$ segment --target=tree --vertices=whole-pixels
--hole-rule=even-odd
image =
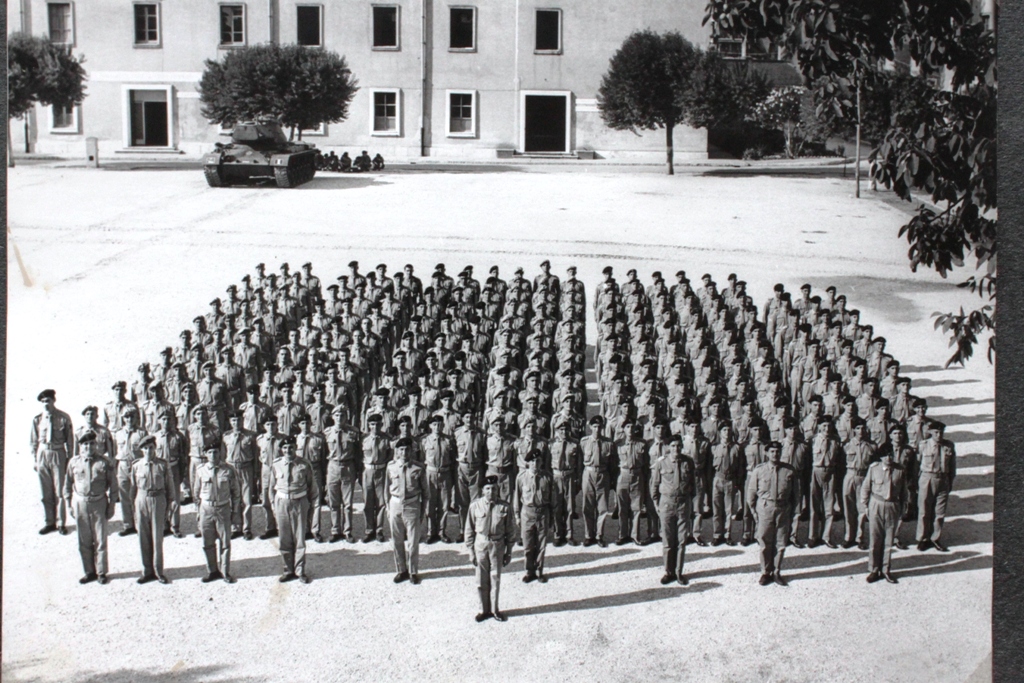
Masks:
[[[788,86],[786,87],[773,89],[768,96],[754,107],[750,117],[752,121],[769,130],[778,130],[783,133],[785,141],[785,153],[788,158],[794,158],[796,154],[796,140],[800,132],[802,117],[802,102],[806,92],[805,88],[798,86]]]
[[[605,124],[615,130],[629,130],[636,133],[637,129],[653,130],[663,127],[666,137],[667,174],[674,174],[673,160],[674,152],[673,138],[674,126],[683,122],[685,117],[684,102],[680,95],[687,77],[697,65],[699,58],[697,49],[676,32],[659,34],[646,30],[631,34],[611,59],[608,71],[603,77],[598,96],[598,106]]]
[[[767,77],[746,63],[725,61],[718,52],[698,50],[698,60],[686,82],[686,86],[679,95],[681,108],[685,113],[686,123],[696,128],[722,127],[743,124],[753,113],[755,106],[771,92],[771,83]]]
[[[19,32],[11,35],[8,42],[8,138],[10,142],[10,119],[24,117],[37,103],[48,106],[72,107],[84,101],[86,72],[83,67],[84,56],[74,57],[69,47],[52,43],[49,39]],[[14,158],[9,144],[9,165],[14,167]]]
[[[349,105],[357,90],[357,83],[343,57],[332,51],[295,45],[257,45],[228,52],[222,61],[207,60],[199,88],[203,115],[213,123],[229,126],[241,121],[274,118],[291,129],[291,137],[305,129],[313,129],[324,123],[338,122],[347,119]]]
[[[754,39],[767,38],[786,45],[797,61],[806,82],[813,84],[819,109],[848,122],[862,120],[854,94],[871,89],[869,77],[883,63],[908,59],[928,74],[947,74],[949,87],[931,87],[919,103],[920,107],[912,116],[891,116],[883,138],[870,155],[876,179],[907,201],[916,192],[925,192],[937,208],[922,205],[913,219],[899,231],[910,245],[908,255],[913,271],[923,264],[945,276],[972,255],[979,273],[960,284],[990,301],[973,312],[937,314],[936,327],[942,327],[957,348],[946,364],[963,364],[971,357],[980,332],[991,331],[988,358],[994,358],[995,327],[992,315],[996,292],[996,242],[995,35],[975,13],[971,0],[924,0],[823,2],[819,0],[708,0],[705,21],[714,21],[723,29]]]

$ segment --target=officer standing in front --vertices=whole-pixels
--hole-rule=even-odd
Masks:
[[[76,521],[79,543],[79,549],[85,573],[79,581],[82,585],[97,580],[102,584],[107,584],[107,521],[113,517],[118,500],[118,490],[115,464],[113,460],[94,452],[95,433],[88,431],[79,437],[79,454],[71,459],[61,495]]]
[[[610,485],[610,473],[615,465],[616,447],[612,441],[602,436],[604,417],[595,414],[589,422],[593,433],[580,441],[584,468],[583,475],[583,486],[584,546],[591,546],[596,543],[603,547],[607,547],[607,542],[603,539],[604,526],[609,515],[608,504]]]
[[[762,573],[759,582],[763,587],[773,581],[782,586],[788,585],[780,573],[785,549],[789,541],[792,521],[792,511],[799,502],[799,488],[796,480],[797,474],[791,466],[781,461],[781,443],[772,440],[768,449],[768,462],[759,465],[753,472],[753,481],[747,490],[747,501],[756,518],[756,538],[760,547],[760,561]]]
[[[394,458],[387,468],[387,488],[389,492],[389,520],[397,572],[394,578],[396,584],[411,578],[413,584],[419,584],[418,563],[421,528],[426,516],[429,493],[427,476],[423,467],[407,458],[413,443],[409,437],[403,437],[394,444]]]
[[[64,490],[68,459],[73,454],[74,440],[74,431],[69,415],[55,407],[55,390],[47,389],[38,394],[37,400],[44,404],[44,410],[33,419],[30,441],[34,462],[34,469],[38,474],[41,487],[45,519],[45,525],[38,531],[42,536],[58,529],[61,534],[67,534],[65,502],[60,493]]]
[[[387,514],[386,479],[386,469],[393,456],[389,438],[381,432],[382,416],[375,413],[367,418],[369,433],[363,438],[361,446],[363,470],[362,479],[365,527],[363,542],[368,543],[375,539],[379,542],[385,542],[384,523]]]
[[[273,506],[279,537],[279,547],[284,565],[284,571],[278,580],[283,583],[297,578],[307,585],[311,580],[305,571],[305,544],[310,502],[319,498],[317,479],[310,464],[304,460],[296,457],[296,443],[294,437],[284,436],[279,443],[281,457],[272,462],[269,478],[269,491],[273,498]]]
[[[138,444],[143,457],[132,464],[130,489],[134,500],[135,527],[138,531],[143,569],[143,573],[136,582],[144,584],[157,579],[162,584],[170,583],[163,572],[163,540],[165,524],[169,507],[176,498],[175,479],[171,474],[169,463],[156,458],[156,436],[146,435]]]
[[[525,455],[526,469],[518,475],[517,481],[516,510],[524,545],[526,572],[522,580],[528,584],[536,579],[545,584],[547,580],[544,574],[544,562],[548,533],[551,527],[553,486],[550,474],[542,470],[540,450],[535,450]]]
[[[464,533],[472,564],[476,569],[477,586],[483,610],[475,616],[476,621],[481,622],[493,616],[497,620],[503,622],[508,619],[501,613],[499,606],[500,583],[502,568],[510,564],[515,536],[515,527],[509,505],[498,497],[498,476],[488,475],[485,480],[482,496],[471,504]],[[494,592],[492,601],[491,589],[493,585]]]
[[[202,580],[205,584],[221,578],[228,583],[236,583],[230,572],[230,560],[232,521],[240,516],[241,493],[238,475],[231,466],[220,462],[221,458],[219,444],[211,443],[206,446],[206,461],[197,468],[196,478],[197,484],[196,490],[199,515],[198,524],[202,537],[208,573]]]
[[[687,585],[688,581],[683,573],[686,539],[690,537],[693,518],[692,506],[696,488],[695,467],[692,459],[682,453],[681,436],[675,435],[667,442],[668,450],[667,455],[660,457],[652,466],[650,490],[660,518],[664,567],[665,572],[661,580],[663,586],[675,580],[682,585]]]
[[[859,492],[861,505],[868,510],[868,518],[870,545],[868,583],[874,583],[884,576],[887,582],[895,584],[898,580],[891,574],[891,558],[897,527],[905,508],[907,500],[907,478],[903,467],[894,462],[891,449],[884,449],[881,460],[870,465]]]

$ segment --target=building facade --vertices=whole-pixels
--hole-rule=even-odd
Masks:
[[[344,55],[359,85],[347,120],[302,133],[323,150],[381,152],[387,159],[436,158],[488,159],[513,153],[565,155],[594,153],[597,157],[660,160],[665,151],[663,131],[613,131],[604,126],[596,105],[598,87],[612,55],[633,30],[678,31],[695,44],[708,48],[711,30],[702,24],[705,0],[199,0],[16,0],[8,5],[8,26],[64,43],[86,57],[87,98],[71,111],[39,106],[24,122],[11,122],[15,150],[75,157],[85,154],[85,138],[97,137],[103,159],[123,154],[203,154],[226,134],[201,116],[198,85],[206,59],[216,60],[237,47],[272,42],[320,46]],[[706,158],[707,131],[678,126],[675,135],[676,159]]]

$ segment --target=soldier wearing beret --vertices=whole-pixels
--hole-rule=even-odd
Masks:
[[[611,472],[617,465],[617,452],[615,443],[603,436],[604,418],[596,414],[589,421],[592,433],[581,440],[581,452],[583,464],[583,512],[585,533],[584,546],[590,546],[596,543],[603,547],[608,547],[603,537],[604,527],[609,515],[608,497],[609,497]]]
[[[799,502],[799,494],[795,472],[791,466],[781,461],[782,445],[777,441],[772,441],[768,449],[768,462],[759,465],[752,474],[752,481],[747,490],[747,503],[754,512],[757,525],[755,535],[760,547],[761,576],[759,580],[760,585],[765,586],[773,581],[783,587],[788,584],[781,574],[784,552],[789,540],[793,509]]]
[[[155,439],[156,458],[166,463],[169,477],[171,478],[173,495],[168,504],[166,527],[176,538],[183,538],[180,529],[180,498],[181,484],[185,476],[188,462],[189,443],[186,437],[173,426],[169,415],[165,414],[159,418],[157,430],[153,435]]]
[[[368,543],[375,539],[379,542],[385,542],[384,524],[387,513],[386,469],[393,456],[391,444],[387,436],[382,430],[382,418],[380,414],[373,414],[366,419],[368,432],[361,441],[362,475],[362,483],[364,502],[363,510],[365,523],[363,542]]]
[[[394,458],[387,466],[387,487],[389,495],[388,511],[397,573],[394,578],[395,584],[410,579],[414,585],[419,583],[418,564],[421,528],[427,514],[427,503],[430,493],[427,475],[423,467],[408,458],[413,440],[404,436],[394,443]]]
[[[279,548],[285,569],[278,580],[283,583],[296,579],[308,584],[311,580],[305,570],[305,542],[308,526],[310,501],[319,497],[319,487],[311,467],[308,462],[296,456],[296,443],[294,437],[286,436],[279,441],[281,455],[270,467],[269,488],[272,493],[274,512],[279,533]]]
[[[198,525],[202,536],[208,574],[202,580],[205,584],[221,578],[228,583],[234,583],[235,579],[230,573],[230,560],[232,520],[239,518],[241,500],[239,478],[233,467],[221,462],[220,445],[214,442],[205,446],[206,461],[197,468],[195,492],[198,510]]]
[[[43,411],[33,419],[30,437],[30,446],[34,462],[33,468],[38,473],[42,494],[45,522],[39,533],[45,535],[58,529],[62,535],[68,533],[66,526],[66,506],[60,492],[64,491],[68,460],[74,452],[74,431],[70,416],[55,407],[55,390],[47,389],[38,394],[37,400],[43,404]]]
[[[682,585],[687,585],[688,581],[684,574],[686,540],[692,535],[693,503],[696,488],[695,467],[692,459],[682,453],[682,438],[675,434],[666,443],[667,452],[652,463],[650,488],[652,497],[660,518],[664,572],[661,582],[663,586],[675,580]]]
[[[79,582],[84,584],[97,580],[103,584],[107,584],[107,521],[113,517],[118,499],[118,489],[116,477],[116,466],[113,460],[97,453],[94,448],[95,434],[88,431],[79,437],[79,453],[70,460],[61,491],[62,496],[76,521],[80,552],[85,573]]]
[[[258,448],[261,491],[261,498],[266,521],[266,527],[264,533],[259,536],[260,540],[267,540],[278,536],[278,532],[274,508],[274,496],[270,481],[273,464],[281,456],[279,448],[282,438],[277,431],[277,420],[273,415],[267,414],[263,420],[263,431],[256,439],[257,450]]]
[[[465,524],[471,503],[481,496],[482,480],[486,466],[487,454],[486,435],[478,429],[473,419],[473,407],[468,406],[463,409],[460,424],[455,429],[454,435],[457,465],[454,489],[456,507],[459,514],[459,527],[456,542],[463,542]]]
[[[126,382],[122,381],[118,381],[112,385],[111,389],[113,392],[113,400],[105,405],[102,416],[102,424],[112,432],[116,431],[122,427],[121,420],[122,411],[129,402],[126,396],[127,386]]]
[[[243,536],[245,540],[253,540],[252,525],[253,509],[258,485],[256,477],[256,464],[258,457],[256,435],[243,427],[244,415],[240,410],[229,416],[229,430],[221,437],[226,461],[235,471],[238,476],[241,500],[241,520],[235,520],[232,537]]]
[[[927,439],[921,442],[919,449],[919,462],[918,505],[919,515],[917,529],[918,550],[924,551],[931,547],[944,553],[948,548],[941,542],[941,537],[948,499],[956,474],[956,455],[954,443],[943,438],[945,426],[941,421],[932,420],[928,423],[929,433]]]
[[[520,521],[520,531],[525,548],[526,573],[523,578],[524,582],[529,583],[536,580],[544,584],[547,580],[544,574],[544,561],[548,535],[551,528],[552,516],[553,485],[550,474],[543,470],[542,455],[539,450],[534,450],[524,456],[525,468],[517,477],[516,514]]]
[[[907,479],[905,471],[898,463],[894,462],[891,449],[886,449],[882,452],[880,461],[871,464],[860,488],[859,497],[861,506],[868,511],[870,546],[868,583],[874,583],[883,576],[890,583],[897,583],[897,579],[891,574],[891,556],[897,529],[907,501]]]
[[[846,525],[846,535],[843,548],[851,548],[855,545],[867,550],[867,543],[864,537],[864,530],[867,520],[867,510],[860,499],[860,490],[869,467],[876,457],[876,448],[866,437],[866,424],[856,417],[852,422],[851,439],[844,444],[846,473],[843,484],[843,503]]]
[[[131,479],[132,467],[135,461],[142,457],[138,447],[139,443],[146,434],[140,427],[140,419],[139,412],[134,405],[128,405],[122,415],[122,428],[114,434],[116,445],[116,456],[118,468],[117,475],[120,505],[123,527],[117,534],[123,537],[136,533],[134,509],[134,498],[131,492]]]
[[[443,433],[444,420],[442,416],[436,415],[429,419],[430,432],[420,440],[420,446],[426,468],[429,495],[427,501],[427,543],[432,544],[442,539],[447,543],[454,542],[447,532],[447,523],[449,515],[449,502],[452,496],[453,476],[453,466],[457,461],[456,447],[453,439]]]
[[[329,540],[333,543],[338,541],[343,537],[350,543],[354,543],[353,527],[355,486],[362,469],[362,440],[360,432],[348,424],[344,408],[338,407],[333,410],[323,437],[326,442],[327,458],[326,486],[332,526]]]
[[[132,464],[130,492],[134,500],[135,526],[138,531],[143,571],[137,582],[141,584],[156,580],[163,584],[170,583],[163,572],[163,537],[169,505],[176,499],[175,481],[166,462],[156,458],[157,438],[147,434],[138,444],[143,457]]]
[[[327,443],[323,435],[310,432],[311,420],[307,413],[302,413],[297,422],[298,431],[295,435],[295,444],[297,457],[308,463],[316,480],[317,486],[315,495],[309,499],[309,512],[310,518],[306,533],[306,540],[315,540],[320,543],[328,541],[327,534],[320,534],[321,524],[321,508],[326,491]]]
[[[477,585],[482,607],[481,612],[476,615],[476,621],[481,622],[491,617],[503,622],[507,620],[499,608],[500,583],[502,568],[510,564],[515,534],[515,526],[509,505],[498,496],[498,478],[490,474],[484,481],[483,495],[471,504],[464,532],[472,563],[476,570]]]

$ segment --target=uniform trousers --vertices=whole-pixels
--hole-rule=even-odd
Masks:
[[[660,520],[664,569],[665,573],[676,576],[681,576],[684,568],[686,539],[692,534],[692,523],[693,519],[692,502],[687,498],[679,501],[668,501],[663,499],[658,509]]]
[[[619,540],[624,540],[628,537],[640,540],[640,523],[645,508],[648,516],[648,536],[657,535],[657,523],[655,519],[654,504],[650,497],[647,481],[640,469],[621,471],[617,484],[616,492],[619,520]]]
[[[255,472],[252,462],[242,463],[231,462],[231,464],[236,470],[239,476],[242,515],[241,524],[241,532],[252,533],[253,503],[255,496]],[[239,530],[239,524],[234,524],[235,531]]]
[[[131,490],[132,482],[131,478],[132,466],[134,461],[130,460],[118,460],[117,476],[122,520],[125,529],[133,529],[135,524],[134,505],[134,500],[131,494]]]
[[[170,504],[166,506],[166,517],[165,528],[170,528],[171,532],[180,533],[180,527],[181,473],[180,463],[169,463],[168,469],[168,473],[172,480],[173,494]]]
[[[274,516],[279,533],[279,547],[284,567],[284,572],[299,575],[305,574],[305,536],[309,511],[309,500],[305,497],[294,499],[276,495],[273,499]]]
[[[922,472],[919,479],[918,494],[918,522],[916,534],[916,540],[920,542],[925,540],[940,541],[948,499],[948,492],[947,479],[943,473],[928,473]]]
[[[853,470],[848,470],[843,480],[843,503],[846,526],[845,539],[847,543],[862,543],[867,519],[867,511],[860,500],[860,489],[864,479],[864,475],[859,475]]]
[[[520,520],[520,527],[524,545],[525,567],[528,575],[543,574],[549,526],[550,511],[524,505],[521,511]]]
[[[163,534],[167,517],[167,502],[163,491],[152,495],[140,489],[134,502],[135,526],[138,532],[144,576],[163,576]]]
[[[64,448],[53,449],[44,446],[40,449],[37,467],[44,509],[45,523],[48,527],[59,524],[62,526],[66,524],[66,503],[62,496],[67,468],[67,455]]]
[[[585,467],[583,475],[583,501],[584,535],[586,540],[592,540],[603,537],[604,528],[609,514],[608,510],[609,476],[607,472],[591,467]]]
[[[386,470],[384,466],[375,467],[367,466],[364,471],[362,480],[364,501],[365,536],[374,535],[378,538],[384,538],[384,525],[387,511],[386,504]]]
[[[356,479],[356,471],[353,462],[343,462],[332,459],[328,463],[326,484],[327,488],[327,495],[331,518],[331,536],[348,535],[353,534],[354,498]]]
[[[792,517],[792,511],[790,506],[782,506],[759,500],[757,504],[757,525],[755,534],[760,548],[760,562],[762,574],[771,574],[780,571],[784,553],[790,536]]]
[[[456,507],[459,515],[459,536],[462,535],[468,515],[470,504],[481,496],[481,471],[466,463],[459,463],[454,490]]]
[[[553,474],[553,519],[554,533],[556,542],[574,538],[572,516],[575,511],[575,499],[578,492],[576,480],[573,473],[569,471],[555,470]]]
[[[107,552],[107,519],[106,515],[108,504],[106,496],[100,496],[92,500],[88,498],[76,495],[72,498],[72,508],[76,522],[80,553],[85,574],[106,574],[108,569]]]
[[[747,499],[747,495],[752,487],[753,489],[756,484],[754,477],[749,476],[744,483],[743,508],[743,541],[749,541],[753,540],[756,522],[755,517],[755,509],[748,504]]]
[[[318,538],[320,532],[321,516],[321,508],[326,488],[325,483],[325,474],[321,463],[311,463],[310,464],[317,483],[317,491],[315,496],[308,498],[309,504],[308,515],[309,519],[307,527],[307,531]]]
[[[208,572],[212,573],[218,570],[218,564],[223,575],[228,577],[230,568],[231,533],[232,511],[230,504],[224,504],[216,506],[204,502],[199,507],[199,527],[202,535],[203,545]]]
[[[890,572],[892,550],[897,526],[901,512],[897,503],[893,502],[885,502],[872,497],[868,506],[870,548],[869,561],[869,572],[881,571],[886,573]]]
[[[834,469],[827,469],[820,467],[813,467],[810,489],[810,516],[809,539],[812,542],[822,541],[831,542],[833,521],[834,520],[833,509],[835,494],[836,473]]]
[[[274,503],[274,493],[270,490],[269,473],[270,468],[268,467],[263,470],[262,477],[261,488],[262,506],[264,510],[266,519],[266,532],[277,532],[277,524]]]
[[[477,559],[476,576],[481,602],[483,614],[490,614],[499,607],[500,586],[505,550],[503,539],[494,539],[478,536],[474,544],[474,549]]]
[[[448,516],[448,502],[451,498],[452,488],[452,471],[448,469],[439,470],[426,467],[428,486],[427,515],[428,538],[436,538],[446,531]]]
[[[793,516],[791,526],[791,533],[790,542],[795,545],[798,540],[798,534],[800,517],[809,495],[810,487],[810,479],[808,478],[811,474],[810,468],[809,469],[797,470],[794,479],[794,483],[798,492],[796,498],[798,502],[794,507],[792,512]]]
[[[389,519],[397,573],[418,574],[418,562],[421,531],[422,511],[421,502],[417,501],[408,502],[392,497],[389,507]]]
[[[734,493],[735,486],[733,482],[724,478],[716,476],[713,481],[713,495],[712,499],[713,519],[713,533],[715,539],[727,538],[731,536],[732,521],[735,500]]]

